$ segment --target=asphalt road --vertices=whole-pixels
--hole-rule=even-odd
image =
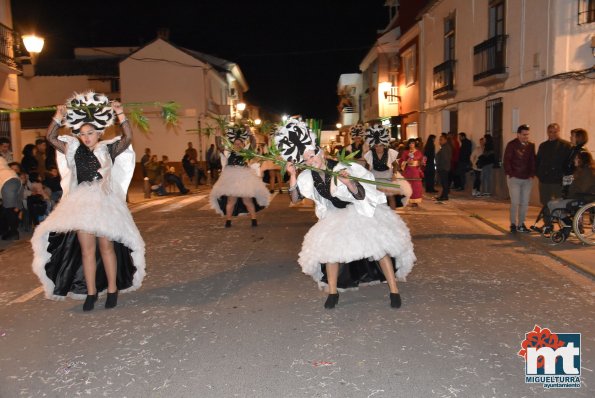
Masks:
[[[17,243],[0,254],[0,397],[347,397],[595,397],[594,355],[595,339],[595,282],[557,263],[554,259],[471,218],[447,204],[425,203],[418,210],[410,209],[401,214],[412,231],[418,262],[407,282],[399,284],[404,304],[400,310],[390,309],[386,285],[371,286],[342,294],[338,307],[331,312],[323,308],[325,295],[299,268],[296,261],[303,236],[316,219],[310,207],[288,207],[288,195],[277,195],[271,207],[260,214],[259,227],[251,229],[248,218],[239,218],[230,229],[223,229],[223,220],[210,210],[204,193],[181,197],[175,196],[135,205],[131,209],[147,245],[147,278],[139,291],[121,295],[116,310],[104,310],[102,297],[94,311],[83,314],[80,301],[55,302],[44,299],[30,265],[32,254],[26,241]],[[581,389],[547,391],[541,384],[525,384],[525,363],[517,354],[525,336],[536,324],[560,333],[581,332]]]

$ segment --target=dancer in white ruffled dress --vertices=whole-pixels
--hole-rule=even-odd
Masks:
[[[36,228],[31,240],[34,253],[33,269],[42,282],[47,299],[63,299],[67,296],[84,299],[83,311],[92,310],[100,292],[107,290],[106,308],[114,308],[117,304],[118,291],[130,291],[140,288],[145,274],[145,245],[126,204],[126,194],[135,165],[135,155],[131,145],[132,130],[119,102],[111,102],[102,94],[88,92],[76,95],[67,101],[67,106],[59,106],[48,129],[47,139],[56,150],[63,194],[61,201],[48,217]],[[111,140],[100,141],[103,131],[111,125],[117,116],[123,134]],[[64,118],[75,136],[57,134]]]
[[[314,201],[319,221],[309,230],[304,239],[298,261],[304,273],[310,275],[318,284],[320,288],[328,287],[328,295],[324,308],[334,308],[339,298],[338,290],[356,287],[361,284],[386,280],[390,290],[390,305],[394,308],[401,307],[401,298],[397,285],[397,279],[404,281],[416,262],[408,226],[386,205],[386,196],[372,184],[356,182],[346,177],[351,176],[374,180],[373,175],[363,167],[355,163],[348,165],[324,158],[314,136],[303,122],[291,118],[284,126],[276,132],[275,139],[282,157],[289,162],[286,169],[290,176],[290,194],[293,202],[306,198]],[[302,163],[321,169],[340,173],[336,183],[330,174],[307,170],[302,171],[298,176],[293,162]]]
[[[231,227],[232,216],[249,213],[251,217],[251,226],[257,227],[256,213],[268,206],[270,199],[270,194],[265,184],[247,164],[239,153],[245,146],[248,139],[253,150],[256,145],[254,137],[247,127],[233,126],[227,129],[226,136],[233,146],[233,150],[229,150],[223,145],[220,135],[216,135],[216,144],[221,153],[222,165],[222,173],[210,192],[210,205],[217,213],[226,216],[225,228]]]

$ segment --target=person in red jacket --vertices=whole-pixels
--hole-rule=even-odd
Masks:
[[[529,126],[524,124],[517,128],[517,138],[509,142],[506,147],[504,155],[503,164],[507,180],[511,203],[510,212],[510,230],[512,233],[517,232],[527,233],[531,231],[524,224],[528,207],[529,199],[532,187],[532,180],[535,175],[536,164],[535,145],[529,141]]]

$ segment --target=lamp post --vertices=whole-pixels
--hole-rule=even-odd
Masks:
[[[31,61],[32,65],[36,65],[38,55],[42,51],[44,44],[44,38],[36,36],[35,34],[31,34],[27,35],[23,35],[22,38],[24,45],[26,49],[29,53],[31,57]]]
[[[39,54],[42,50],[44,45],[44,39],[35,35],[36,34],[24,35],[23,34],[22,38],[25,48],[29,54],[31,65],[25,64],[23,66],[23,74],[27,77],[31,77],[35,75],[35,67]]]

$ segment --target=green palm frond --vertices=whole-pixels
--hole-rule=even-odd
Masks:
[[[179,122],[178,113],[181,105],[175,102],[171,101],[161,105],[161,115],[166,124],[174,126]]]
[[[130,113],[130,118],[135,125],[139,127],[142,131],[146,132],[149,131],[149,124],[148,119],[144,116],[142,108],[133,108]]]

